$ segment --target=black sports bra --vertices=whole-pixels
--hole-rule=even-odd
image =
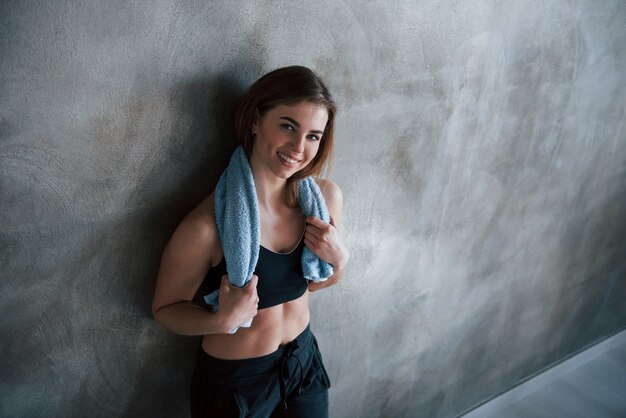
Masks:
[[[299,298],[307,291],[307,281],[304,277],[301,262],[304,241],[303,236],[297,246],[290,253],[276,253],[260,245],[258,261],[254,272],[258,277],[257,291],[259,298],[258,308],[261,309],[281,304]],[[222,275],[227,274],[226,262],[223,257],[219,264],[210,268],[192,300],[196,304],[208,308],[203,297],[220,288]]]

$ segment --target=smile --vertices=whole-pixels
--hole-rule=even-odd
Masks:
[[[294,164],[299,162],[302,160],[298,160],[291,158],[279,151],[278,154],[279,157],[284,161],[290,164]]]

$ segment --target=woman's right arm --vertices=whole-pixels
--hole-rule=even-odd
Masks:
[[[197,335],[225,333],[255,315],[258,302],[256,290],[256,277],[245,287],[241,289],[231,286],[224,275],[220,289],[220,308],[216,314],[192,303],[193,297],[211,265],[219,248],[219,238],[213,217],[212,207],[205,201],[184,218],[173,234],[162,255],[152,307],[154,318],[163,327],[172,332],[183,335]]]

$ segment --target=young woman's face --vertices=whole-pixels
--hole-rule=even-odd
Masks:
[[[286,179],[309,164],[317,153],[324,129],[328,120],[328,113],[325,108],[309,102],[301,102],[293,106],[280,105],[266,112],[253,126],[253,132],[255,136],[251,159],[254,164],[261,164],[266,167],[276,176]]]

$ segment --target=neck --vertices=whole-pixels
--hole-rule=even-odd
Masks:
[[[281,207],[286,204],[285,197],[285,192],[287,181],[286,179],[279,178],[269,171],[260,169],[253,161],[250,161],[258,202],[260,207],[271,208]]]

